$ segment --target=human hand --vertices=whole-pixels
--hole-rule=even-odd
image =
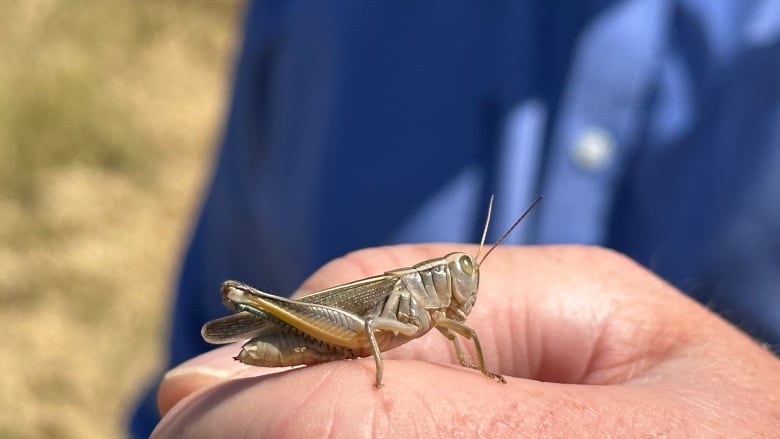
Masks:
[[[780,431],[780,361],[735,328],[627,258],[599,248],[567,246],[539,247],[498,247],[481,269],[481,286],[476,305],[466,323],[478,332],[488,369],[504,374],[509,384],[502,385],[458,364],[450,342],[436,331],[383,354],[385,361],[384,388],[375,389],[373,358],[328,363],[292,369],[248,367],[231,359],[241,347],[234,344],[203,354],[171,370],[161,385],[158,400],[163,418],[152,437],[201,437],[446,436],[578,437],[589,436],[776,437]],[[301,287],[302,294],[457,251],[474,251],[466,246],[437,244],[384,247],[359,251],[325,265]],[[473,356],[470,342],[462,343]]]

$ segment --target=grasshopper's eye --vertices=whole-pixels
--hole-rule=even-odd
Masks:
[[[471,257],[466,255],[464,255],[460,257],[458,261],[461,268],[463,272],[469,275],[473,274],[474,270],[473,262]]]

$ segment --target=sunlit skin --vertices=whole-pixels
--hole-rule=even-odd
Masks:
[[[169,372],[157,395],[163,419],[153,437],[263,437],[448,436],[575,437],[592,436],[641,437],[669,435],[680,437],[773,437],[780,429],[780,361],[740,331],[627,258],[604,249],[572,246],[538,247],[499,247],[481,268],[479,296],[466,322],[479,333],[486,362],[507,378],[506,386],[484,378],[479,372],[458,366],[450,341],[438,334],[429,334],[385,353],[384,388],[375,389],[373,359],[347,360],[296,368],[262,368],[243,365],[231,359],[241,345],[231,344],[192,359]],[[303,284],[299,295],[455,251],[474,253],[476,246],[450,244],[383,247],[359,251],[329,263]]]

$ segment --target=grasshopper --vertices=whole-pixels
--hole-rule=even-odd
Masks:
[[[411,267],[392,270],[379,275],[337,286],[294,299],[283,298],[259,290],[237,281],[225,281],[221,288],[222,301],[237,313],[207,322],[200,331],[204,340],[215,345],[248,339],[235,359],[249,365],[272,367],[303,365],[373,356],[376,367],[375,387],[382,387],[383,365],[381,352],[392,349],[424,334],[434,327],[452,342],[459,362],[462,366],[478,370],[484,375],[506,384],[502,375],[490,371],[486,368],[480,343],[475,331],[464,323],[476,301],[479,279],[479,268],[487,257],[512,231],[540,200],[541,195],[533,203],[480,259],[490,219],[493,197],[491,197],[480,246],[475,256],[459,252],[421,262]],[[475,347],[477,364],[467,362],[457,335],[472,340]]]

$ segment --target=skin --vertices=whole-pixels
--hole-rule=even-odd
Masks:
[[[601,248],[572,246],[530,247],[503,246],[495,250],[481,268],[480,296],[467,322],[480,336],[488,369],[504,374],[509,384],[500,384],[458,364],[451,345],[437,330],[385,354],[384,388],[374,388],[374,359],[347,360],[299,368],[256,368],[231,360],[241,345],[229,345],[192,359],[167,373],[157,398],[163,418],[152,437],[362,437],[366,436],[483,437],[775,437],[780,429],[780,361],[740,331],[626,257]],[[475,246],[437,244],[384,247],[358,251],[325,265],[302,286],[299,295],[456,251],[476,252]],[[462,341],[472,355],[471,342]]]

